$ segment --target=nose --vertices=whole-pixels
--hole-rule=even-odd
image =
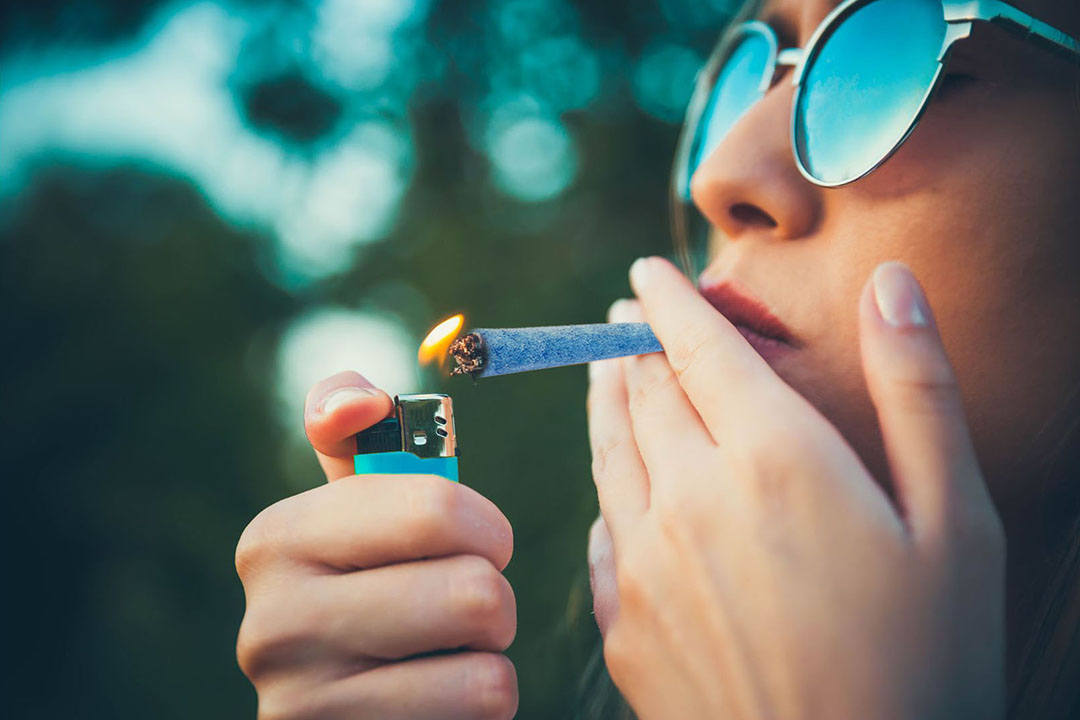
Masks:
[[[810,235],[820,222],[822,209],[822,189],[806,180],[794,164],[790,135],[790,122],[793,93],[790,83],[780,81],[741,117],[715,149],[695,171],[690,184],[692,200],[704,217],[730,241],[752,233],[779,239],[794,239]]]

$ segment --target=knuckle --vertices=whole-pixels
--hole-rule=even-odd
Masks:
[[[687,540],[686,536],[690,525],[695,518],[702,499],[681,485],[670,483],[654,491],[652,508],[658,529],[664,536],[678,545],[682,545]]]
[[[257,660],[259,653],[257,635],[257,631],[252,628],[252,622],[250,618],[250,613],[246,613],[239,629],[236,644],[236,656],[239,667],[245,676],[254,681],[258,673],[258,664]]]
[[[258,701],[257,720],[299,720],[318,717],[312,704],[310,694],[291,691],[284,689],[264,689],[258,693]]]
[[[790,481],[793,475],[793,468],[799,464],[791,459],[798,456],[801,439],[793,435],[773,435],[766,437],[761,433],[754,433],[739,445],[735,455],[738,466],[735,479],[738,485],[748,492],[757,505],[762,505],[775,512],[781,509],[790,490]]]
[[[259,693],[257,717],[258,720],[291,720],[297,717],[292,700],[278,692],[268,692],[264,691]]]
[[[670,493],[668,497],[658,501],[656,507],[656,517],[657,527],[664,539],[674,547],[683,549],[692,552],[698,541],[694,535],[694,529],[698,520],[697,505],[690,497],[688,493]]]
[[[594,445],[591,469],[594,478],[604,478],[611,469],[613,460],[620,452],[626,448],[628,441],[625,437],[610,433],[599,439]]]
[[[498,616],[498,620],[492,634],[492,644],[501,651],[508,649],[512,644],[516,636],[517,625],[516,606],[516,600],[508,582],[502,577],[503,593],[502,611]]]
[[[625,611],[631,614],[647,609],[649,603],[647,590],[648,580],[645,576],[645,569],[637,557],[630,553],[626,554],[631,556],[624,559],[616,558],[615,578],[617,595],[619,599],[620,613]]]
[[[265,508],[246,526],[237,543],[234,560],[236,571],[242,582],[246,584],[266,566],[269,559],[278,556],[282,529],[283,516],[287,514],[287,504],[290,499],[286,499]]]
[[[603,641],[603,653],[605,664],[612,679],[618,687],[626,687],[630,681],[631,671],[631,664],[634,654],[630,638],[627,633],[626,623],[615,622],[608,628]]]
[[[252,682],[256,682],[271,669],[279,664],[280,657],[287,652],[286,643],[279,634],[269,630],[274,625],[263,622],[261,615],[254,612],[249,609],[243,620],[238,634],[236,651],[238,664],[241,670]]]
[[[783,463],[769,457],[759,455],[754,460],[752,476],[748,478],[751,491],[758,505],[767,508],[769,513],[777,513],[783,509],[790,490],[790,469]]]
[[[628,400],[630,409],[634,413],[638,413],[648,406],[650,400],[655,393],[667,391],[672,384],[678,385],[678,379],[672,371],[666,370],[651,373],[645,377],[631,389]]]
[[[505,579],[488,560],[477,556],[464,556],[459,560],[458,567],[453,569],[449,578],[448,600],[468,626],[478,629],[486,629],[503,608]]]
[[[408,535],[419,549],[429,546],[445,533],[446,528],[459,516],[461,500],[456,485],[444,479],[431,476],[417,476],[410,479],[404,490],[407,514]]]
[[[500,510],[495,516],[494,539],[490,545],[485,547],[485,554],[496,566],[497,570],[505,569],[512,559],[514,552],[514,534],[513,527],[510,522]]]
[[[516,713],[518,705],[518,693],[516,671],[510,660],[501,654],[491,653],[479,653],[473,657],[469,665],[466,683],[468,696],[475,699],[480,717],[486,720],[509,720]]]
[[[500,651],[504,651],[510,647],[516,635],[517,624],[516,611],[516,601],[511,587],[505,577],[496,572],[494,580],[490,581],[493,587],[489,592],[492,597],[484,601],[491,604],[491,609],[484,615],[477,614],[474,621],[481,624],[480,633],[491,647]]]
[[[963,416],[962,401],[955,378],[951,370],[945,366],[930,369],[921,368],[919,374],[892,378],[888,385],[888,393],[890,405],[903,413],[919,416]]]
[[[699,333],[690,330],[675,335],[676,338],[682,338],[675,342],[669,355],[669,361],[676,377],[681,378],[703,365],[708,366],[707,357],[711,350],[712,344],[707,336],[703,337]]]
[[[303,648],[311,643],[314,628],[320,627],[324,619],[319,617],[317,610],[280,598],[273,602],[263,600],[251,603],[246,611],[238,634],[236,651],[238,664],[245,675],[254,682],[278,669],[292,665],[296,658],[304,657]],[[307,609],[298,611],[297,604]]]

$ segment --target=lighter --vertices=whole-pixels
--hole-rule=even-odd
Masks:
[[[440,394],[407,394],[395,397],[394,415],[356,435],[357,453],[354,457],[355,474],[401,474],[410,473],[439,475],[458,482],[457,444],[450,396]]]

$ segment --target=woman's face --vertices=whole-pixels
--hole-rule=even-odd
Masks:
[[[806,181],[794,165],[789,130],[793,90],[786,74],[739,121],[691,180],[692,200],[713,227],[713,254],[701,278],[702,288],[733,277],[761,301],[802,341],[801,347],[771,360],[775,371],[833,422],[876,476],[887,482],[889,470],[861,366],[857,328],[857,300],[875,265],[894,258],[909,265],[925,287],[959,380],[979,457],[1013,542],[1033,524],[1032,505],[1041,498],[1032,463],[1053,440],[1053,426],[1041,434],[1080,379],[1080,116],[1076,73],[1070,66],[993,29],[974,45],[962,69],[974,78],[949,78],[906,143],[876,171],[851,185],[825,190]],[[802,46],[835,3],[827,0],[780,0],[766,4],[759,16],[774,27],[782,41]],[[1019,7],[1075,33],[1080,13],[1071,3],[1016,2]]]
[[[1080,105],[1074,69],[993,29],[974,50],[962,50],[964,77],[949,77],[911,136],[883,166],[852,185],[824,190],[803,179],[793,162],[789,128],[793,91],[786,76],[738,122],[714,153],[698,169],[691,183],[693,201],[714,229],[714,253],[700,280],[703,288],[734,277],[775,312],[803,344],[772,361],[776,372],[824,413],[850,441],[876,477],[888,477],[875,414],[863,378],[858,344],[856,307],[860,291],[876,264],[893,259],[909,264],[926,289],[959,379],[979,456],[1003,513],[1008,517],[1035,498],[1028,455],[1043,438],[1036,437],[1080,380],[1080,159]],[[836,2],[782,0],[766,5],[761,16],[802,46]]]

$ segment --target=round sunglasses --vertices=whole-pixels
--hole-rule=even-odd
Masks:
[[[806,180],[823,187],[838,187],[862,178],[884,163],[910,135],[942,80],[954,44],[970,36],[974,23],[992,23],[1014,35],[1080,64],[1080,41],[1000,0],[844,0],[821,22],[804,49],[780,49],[776,34],[769,25],[756,21],[737,24],[726,32],[699,76],[688,110],[672,173],[673,198],[689,202],[691,177],[741,117],[773,86],[779,69],[792,67],[794,94],[791,123],[791,139],[796,165]]]

